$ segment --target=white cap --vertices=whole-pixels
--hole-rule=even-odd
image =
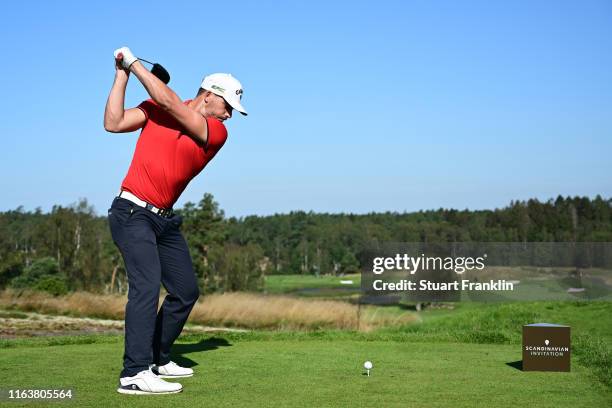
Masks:
[[[248,115],[246,111],[240,103],[243,91],[241,83],[230,74],[222,73],[216,73],[204,77],[200,87],[224,98],[227,103],[233,108],[244,115]]]

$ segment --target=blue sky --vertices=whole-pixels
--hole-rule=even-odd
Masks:
[[[612,1],[515,1],[297,2],[169,2],[20,2],[7,3],[0,18],[1,50],[5,57],[0,69],[2,85],[0,133],[4,147],[1,151],[1,210],[24,208],[50,210],[53,204],[68,205],[84,197],[103,215],[127,171],[139,133],[107,134],[102,125],[104,105],[114,76],[112,50],[126,44],[139,56],[162,63],[172,74],[171,87],[184,99],[193,97],[204,74],[230,71],[244,83],[243,104],[251,115],[228,121],[229,141],[204,171],[187,188],[175,206],[200,199],[205,192],[211,192],[228,215],[269,214],[301,209],[330,212],[408,211],[439,208],[477,209],[503,207],[513,199],[547,199],[562,194],[612,197]],[[126,105],[133,107],[148,96],[133,76],[127,90]]]

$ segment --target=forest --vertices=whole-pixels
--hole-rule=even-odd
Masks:
[[[401,242],[612,242],[612,198],[561,197],[543,202],[536,199],[513,201],[506,207],[492,210],[473,210],[439,209],[407,213],[390,212],[361,214],[339,213],[334,214],[298,211],[265,216],[227,217],[211,194],[205,193],[198,204],[189,202],[175,211],[183,217],[182,231],[187,241],[202,293],[262,290],[264,276],[273,274],[336,275],[358,272],[372,243]],[[0,288],[33,288],[59,295],[78,290],[100,293],[126,293],[127,281],[121,256],[112,239],[106,216],[99,216],[85,198],[68,206],[55,205],[50,212],[26,211],[21,207],[0,213]]]

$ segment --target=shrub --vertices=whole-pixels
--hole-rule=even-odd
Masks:
[[[66,280],[64,277],[56,275],[42,275],[36,282],[33,288],[39,290],[47,292],[55,296],[63,295],[68,292],[68,288]]]
[[[25,268],[23,274],[16,277],[11,280],[11,286],[14,288],[23,289],[27,288],[44,291],[48,292],[56,296],[68,293],[68,286],[65,276],[59,273],[59,267],[57,262],[54,258],[46,257],[34,261],[31,265]]]

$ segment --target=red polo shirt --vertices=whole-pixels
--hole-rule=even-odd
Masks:
[[[121,186],[121,190],[127,190],[139,198],[160,208],[171,208],[189,183],[212,159],[224,144],[227,138],[227,131],[222,122],[214,118],[206,118],[208,129],[208,140],[206,146],[183,133],[181,125],[169,114],[158,106],[152,99],[143,102],[138,106],[145,114],[147,119],[137,142],[132,161],[127,174]]]

